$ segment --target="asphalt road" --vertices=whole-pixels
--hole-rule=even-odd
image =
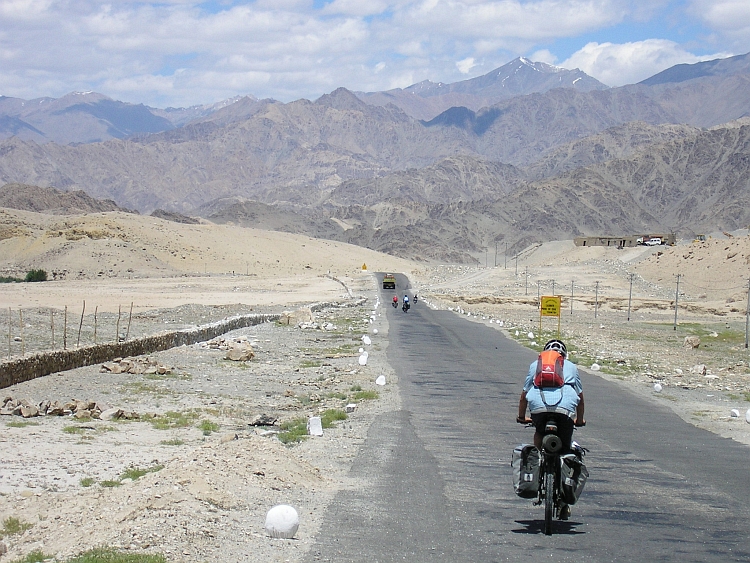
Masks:
[[[390,326],[388,358],[399,377],[403,409],[377,419],[352,469],[352,475],[368,485],[339,493],[328,510],[324,525],[309,555],[308,561],[359,562],[448,562],[551,561],[558,562],[657,561],[702,562],[750,561],[750,448],[691,426],[666,408],[592,374],[582,372],[588,426],[575,432],[575,439],[591,450],[586,459],[591,476],[569,522],[555,522],[552,537],[541,534],[542,507],[513,495],[509,457],[515,445],[532,440],[532,431],[514,423],[523,377],[536,354],[507,339],[497,330],[448,311],[433,311],[421,301],[407,313],[386,306]],[[407,279],[399,277],[398,295],[407,292]],[[393,292],[384,292],[381,301],[388,303]]]

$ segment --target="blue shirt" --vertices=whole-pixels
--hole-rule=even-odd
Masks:
[[[566,359],[564,362],[563,373],[564,384],[562,388],[546,388],[542,390],[535,388],[533,382],[536,372],[537,364],[536,360],[530,364],[529,371],[525,380],[524,389],[530,412],[534,414],[547,411],[561,412],[575,419],[576,408],[580,400],[579,395],[583,392],[578,369],[576,365]]]

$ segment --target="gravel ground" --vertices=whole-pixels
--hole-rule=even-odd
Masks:
[[[204,343],[152,354],[154,362],[172,368],[166,375],[111,374],[93,366],[52,375],[4,389],[2,394],[38,403],[44,400],[86,400],[139,413],[141,421],[78,420],[69,416],[1,417],[0,454],[4,468],[0,477],[0,519],[15,518],[31,526],[23,533],[4,537],[7,552],[0,561],[13,561],[37,549],[61,561],[95,546],[112,546],[135,552],[163,553],[169,561],[299,561],[313,541],[327,503],[339,488],[358,486],[347,478],[348,469],[375,415],[398,408],[397,382],[385,361],[388,326],[378,307],[373,278],[364,278],[367,282],[351,289],[358,297],[315,314],[315,321],[335,328],[300,328],[269,323],[228,333],[224,340],[245,340],[252,344],[256,357],[243,363],[226,360],[224,351]],[[341,409],[354,402],[357,409],[318,437],[310,437],[299,444],[285,445],[278,439],[279,424],[296,418],[317,415],[328,409]],[[301,524],[294,540],[271,539],[264,528],[267,511],[276,504],[291,504],[299,513]],[[199,306],[187,306],[140,315],[153,321],[153,326],[199,324],[216,316],[218,310]],[[260,414],[279,420],[274,426],[250,426]],[[220,309],[221,316],[246,312],[244,307]],[[360,347],[368,351],[367,365],[360,365]],[[377,398],[356,398],[359,391],[377,393]],[[158,429],[156,421],[172,421],[171,428]],[[387,377],[385,387],[374,384],[379,374]],[[371,337],[371,345],[363,343],[364,335]],[[132,469],[146,473],[138,478]]]

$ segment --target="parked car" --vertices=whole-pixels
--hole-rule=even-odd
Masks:
[[[657,237],[653,238],[651,238],[647,240],[644,244],[650,246],[655,246],[663,244],[661,238]]]

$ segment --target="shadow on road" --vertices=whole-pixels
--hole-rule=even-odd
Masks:
[[[578,530],[575,528],[583,523],[570,521],[562,521],[556,520],[553,524],[553,535],[575,535],[584,534],[587,532]],[[518,534],[542,534],[543,520],[516,520],[515,522],[525,527],[522,529],[512,529],[511,532]]]

